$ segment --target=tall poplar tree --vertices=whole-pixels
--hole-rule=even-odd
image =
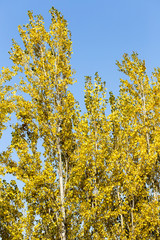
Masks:
[[[126,80],[121,79],[120,95],[117,101],[116,108],[119,126],[118,133],[117,131],[118,140],[117,144],[119,149],[120,154],[119,159],[121,163],[122,175],[121,181],[119,183],[119,189],[117,189],[117,197],[119,200],[119,209],[121,209],[120,219],[119,220],[121,224],[122,232],[116,237],[134,239],[147,238],[154,239],[158,239],[159,233],[159,205],[157,191],[159,187],[159,163],[157,149],[156,145],[158,141],[154,131],[155,125],[159,128],[159,120],[155,118],[155,109],[157,106],[154,99],[159,97],[154,95],[154,90],[153,86],[158,84],[155,82],[151,83],[146,73],[145,61],[141,61],[136,53],[132,53],[131,58],[125,53],[122,63],[117,62],[118,68],[130,78]]]
[[[107,236],[106,233],[105,219],[107,211],[111,203],[110,196],[112,189],[112,184],[107,173],[108,168],[107,159],[110,143],[109,128],[109,124],[106,117],[106,92],[105,83],[102,82],[97,72],[95,75],[94,84],[92,82],[91,77],[86,77],[85,88],[85,98],[86,112],[80,118],[79,122],[75,128],[75,133],[77,146],[73,157],[74,167],[72,168],[72,172],[70,180],[70,185],[73,187],[72,198],[75,203],[75,207],[79,213],[79,224],[78,239],[102,239]]]
[[[72,129],[75,114],[75,110],[74,106],[75,102],[73,95],[67,89],[69,84],[73,84],[71,65],[70,67],[71,45],[71,35],[67,27],[67,23],[61,14],[55,8],[50,9],[51,19],[51,24],[48,32],[45,28],[43,18],[39,15],[34,17],[32,12],[28,12],[29,18],[29,24],[23,27],[19,26],[19,30],[23,43],[24,49],[14,41],[10,56],[13,63],[13,68],[20,77],[20,82],[16,86],[17,92],[14,97],[16,108],[16,115],[18,122],[13,126],[11,149],[16,150],[18,158],[18,162],[17,167],[9,170],[25,184],[24,189],[23,196],[26,203],[27,213],[24,217],[24,221],[25,235],[26,239],[34,238],[39,239],[42,237],[49,239],[59,238],[65,240],[67,234],[67,224],[69,224],[67,218],[67,210],[65,201],[67,193],[67,184],[70,168],[70,156],[74,147],[74,137]],[[44,156],[38,151],[40,143],[42,145],[40,151],[42,150]]]

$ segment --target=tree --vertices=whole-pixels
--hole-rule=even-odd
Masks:
[[[67,23],[62,14],[53,8],[50,10],[51,18],[50,30],[46,30],[42,16],[33,16],[33,12],[28,12],[29,23],[23,27],[18,26],[23,46],[14,41],[10,54],[13,65],[10,71],[8,67],[2,69],[0,94],[1,102],[1,117],[0,132],[1,136],[12,114],[16,116],[12,128],[12,138],[10,146],[0,154],[2,175],[11,174],[23,183],[23,190],[19,191],[17,182],[12,181],[8,183],[1,181],[1,208],[6,209],[0,216],[0,235],[2,239],[59,239],[63,240],[90,239],[158,239],[160,234],[159,204],[160,144],[160,127],[159,120],[160,106],[159,83],[160,69],[155,69],[151,82],[146,73],[145,62],[140,60],[137,54],[133,53],[130,58],[126,53],[123,57],[122,62],[117,62],[120,71],[127,75],[127,80],[121,79],[120,93],[117,98],[110,92],[109,102],[107,98],[105,84],[96,72],[93,84],[91,77],[86,77],[85,86],[85,99],[86,113],[81,113],[80,108],[72,93],[68,90],[68,86],[73,84],[72,72],[70,61],[72,51],[71,35],[67,27]],[[107,116],[106,111],[108,102],[110,103],[111,113]],[[16,85],[8,84],[16,78]]]
[[[16,90],[25,93],[27,97],[15,94],[16,114],[18,121],[15,125],[12,134],[12,142],[10,147],[16,151],[19,159],[17,168],[12,171],[18,178],[25,183],[24,190],[24,198],[27,204],[28,211],[25,228],[26,234],[26,239],[32,236],[40,238],[39,234],[43,234],[48,239],[52,239],[56,236],[66,240],[67,228],[66,209],[64,201],[67,193],[66,187],[70,168],[70,155],[74,147],[74,136],[72,129],[75,113],[74,105],[75,101],[73,96],[67,89],[68,85],[73,83],[71,65],[70,67],[71,46],[70,33],[67,28],[67,23],[58,11],[53,8],[49,11],[52,17],[49,32],[45,30],[43,19],[40,15],[34,18],[31,12],[28,13],[29,17],[29,23],[22,29],[19,25],[19,30],[24,46],[24,51],[14,40],[10,57],[13,62],[13,68],[16,72],[21,74],[20,82]],[[42,161],[38,147],[40,139],[44,150],[43,155],[44,157]],[[37,224],[34,224],[36,220]]]
[[[157,145],[157,137],[155,140],[154,125],[158,126],[157,131],[159,128],[159,121],[155,116],[155,109],[158,106],[154,102],[155,95],[153,91],[153,85],[157,85],[157,82],[150,82],[146,72],[145,62],[138,59],[138,55],[134,53],[130,57],[125,53],[122,63],[117,62],[120,71],[124,72],[129,78],[128,80],[121,79],[120,95],[116,102],[116,107],[112,113],[111,118],[114,123],[114,134],[116,138],[114,136],[115,148],[113,152],[118,150],[120,154],[116,164],[119,164],[121,169],[121,179],[119,179],[119,186],[117,186],[117,199],[119,202],[118,206],[120,213],[120,222],[122,230],[118,237],[122,238],[137,239],[157,239],[159,235],[159,207],[157,190],[155,190],[155,182],[158,190],[159,186],[159,168],[157,148],[155,142]],[[120,171],[118,175],[120,178]]]
[[[102,82],[97,72],[95,75],[94,84],[92,82],[90,77],[86,77],[85,90],[85,103],[87,112],[81,116],[79,122],[75,128],[75,134],[77,145],[73,156],[74,162],[74,166],[71,171],[70,184],[73,190],[72,197],[75,203],[75,207],[78,211],[79,215],[79,224],[81,227],[78,234],[78,239],[102,239],[107,236],[106,231],[105,223],[107,208],[111,207],[110,195],[112,191],[112,184],[107,173],[108,167],[107,158],[110,146],[109,125],[105,114],[106,108],[106,92],[105,83]]]

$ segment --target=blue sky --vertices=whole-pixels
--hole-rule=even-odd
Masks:
[[[145,59],[149,74],[152,72],[154,67],[160,66],[160,13],[160,1],[158,0],[103,0],[44,0],[0,0],[0,68],[3,66],[10,66],[10,64],[8,52],[11,46],[11,39],[13,38],[20,42],[20,38],[18,34],[17,26],[28,23],[27,11],[32,9],[35,14],[42,14],[48,26],[50,21],[49,9],[53,6],[62,12],[68,22],[68,26],[72,33],[73,48],[72,63],[72,67],[77,71],[75,76],[77,83],[71,88],[83,109],[84,76],[89,75],[94,76],[94,73],[98,71],[104,82],[105,80],[108,91],[112,91],[118,95],[120,72],[117,71],[116,60],[120,60],[124,53],[132,53],[133,50],[139,53],[140,58]]]

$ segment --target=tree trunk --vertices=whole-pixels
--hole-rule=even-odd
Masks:
[[[64,203],[64,190],[63,175],[62,168],[63,170],[62,163],[62,157],[60,143],[60,138],[58,135],[58,139],[57,148],[58,152],[59,168],[59,172],[58,170],[59,175],[60,193],[61,209],[62,220],[61,225],[61,231],[60,236],[61,234],[61,240],[66,240],[66,223],[65,225],[66,219]],[[60,126],[58,126],[58,132],[60,132]]]

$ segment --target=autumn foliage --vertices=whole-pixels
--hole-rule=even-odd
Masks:
[[[5,134],[5,128],[11,128],[11,141],[6,149],[0,153],[1,166],[0,171],[1,176],[0,187],[0,237],[4,240],[31,240],[47,239],[66,240],[94,239],[121,240],[160,239],[160,101],[160,68],[155,69],[150,80],[147,75],[145,61],[141,61],[135,52],[130,56],[125,53],[122,60],[116,64],[125,77],[121,81],[119,96],[115,97],[111,91],[107,100],[105,83],[96,72],[94,79],[87,76],[85,80],[84,100],[86,108],[86,112],[81,112],[79,105],[68,87],[74,83],[70,61],[72,50],[71,34],[67,27],[67,23],[62,14],[53,8],[50,10],[51,18],[50,30],[46,30],[42,16],[33,16],[32,12],[28,12],[29,23],[23,27],[19,26],[19,31],[22,41],[20,45],[15,41],[9,54],[12,61],[12,68],[3,68],[0,77],[0,138]],[[15,181],[7,182],[3,179],[7,173],[19,180],[23,188]],[[13,123],[10,127],[8,121]],[[110,110],[110,114],[106,114]]]

